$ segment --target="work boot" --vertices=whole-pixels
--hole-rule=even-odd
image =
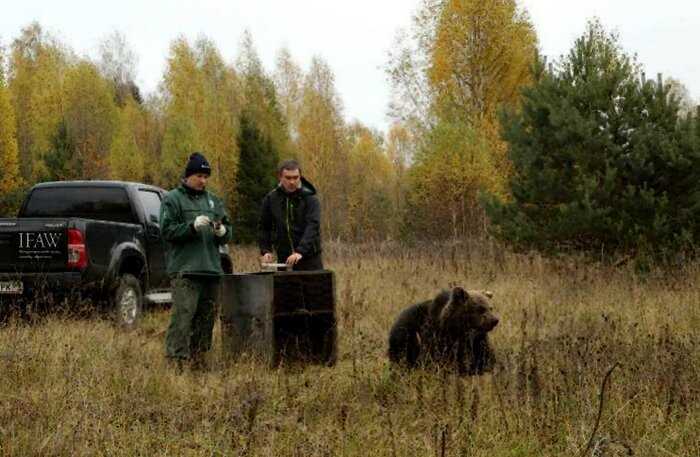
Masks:
[[[210,370],[210,364],[208,359],[205,354],[200,352],[201,353],[194,353],[190,361],[190,367],[191,371],[196,372],[206,372]]]
[[[167,364],[169,368],[169,369],[174,371],[179,375],[183,373],[184,369],[184,359],[180,358],[167,357]]]

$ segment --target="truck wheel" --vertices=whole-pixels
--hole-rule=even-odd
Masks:
[[[143,296],[140,284],[137,278],[130,274],[123,274],[113,295],[113,313],[116,323],[122,327],[131,328],[140,320],[143,309]]]

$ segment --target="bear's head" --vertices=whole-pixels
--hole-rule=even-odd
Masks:
[[[440,321],[443,326],[453,327],[458,326],[464,329],[476,329],[485,332],[489,332],[498,324],[499,320],[493,312],[493,307],[490,300],[493,296],[493,293],[489,291],[466,290],[460,287],[454,287],[450,293],[449,300],[443,308],[440,314]]]

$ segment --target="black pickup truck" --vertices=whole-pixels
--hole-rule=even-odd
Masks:
[[[41,183],[31,188],[16,218],[0,218],[0,316],[13,308],[25,309],[28,304],[39,302],[43,305],[65,304],[69,306],[76,300],[88,300],[107,305],[117,322],[125,326],[132,326],[137,322],[146,303],[170,303],[169,279],[165,269],[164,243],[161,237],[159,223],[159,212],[164,190],[150,185],[116,181],[66,181]],[[232,272],[232,264],[227,249],[223,247],[221,255],[224,272]]]

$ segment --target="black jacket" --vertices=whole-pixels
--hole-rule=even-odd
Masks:
[[[262,255],[276,250],[278,259],[285,259],[293,252],[298,252],[305,258],[309,258],[321,253],[320,224],[320,203],[313,185],[302,177],[301,179],[302,187],[289,195],[280,185],[269,193],[263,198],[261,216],[259,226],[259,246]]]

